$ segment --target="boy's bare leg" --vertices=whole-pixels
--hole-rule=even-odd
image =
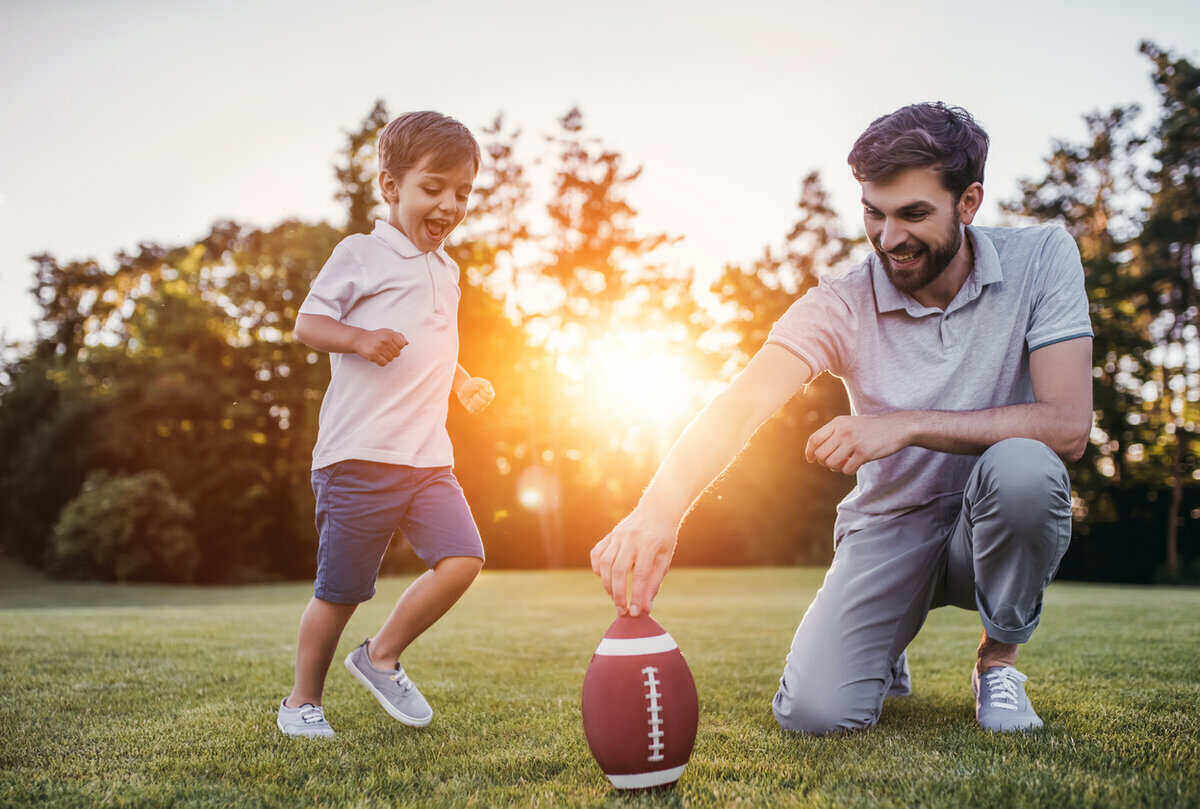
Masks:
[[[348,621],[357,608],[357,604],[339,604],[312,597],[300,620],[293,690],[283,703],[288,707],[297,707],[306,703],[321,705],[325,678],[341,635]]]
[[[371,664],[378,669],[391,669],[408,645],[437,620],[464,594],[481,569],[483,561],[477,557],[458,556],[443,558],[430,570],[420,576],[406,589],[383,625],[369,643],[368,650]]]

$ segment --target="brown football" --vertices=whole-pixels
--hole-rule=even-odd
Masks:
[[[692,675],[674,639],[648,615],[619,617],[608,629],[592,657],[582,688],[582,717],[585,734],[592,754],[615,788],[626,790],[646,789],[670,786],[680,778],[693,748],[698,722],[698,699]]]

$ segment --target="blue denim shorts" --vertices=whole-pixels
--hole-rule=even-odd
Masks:
[[[316,501],[316,527],[319,535],[318,558],[314,595],[322,600],[344,604],[358,604],[373,597],[380,564],[394,532],[399,529],[421,559],[431,568],[444,558],[454,556],[484,557],[484,547],[462,490],[450,467],[420,468],[359,460],[345,460],[313,471],[311,480]]]

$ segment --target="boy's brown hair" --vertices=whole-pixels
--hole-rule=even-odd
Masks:
[[[430,156],[430,169],[440,172],[470,161],[477,173],[481,160],[480,148],[471,132],[457,120],[433,111],[416,111],[403,114],[389,122],[380,133],[378,144],[379,169],[388,171],[398,183],[406,172]]]

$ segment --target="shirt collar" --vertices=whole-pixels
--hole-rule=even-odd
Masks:
[[[1003,281],[1002,267],[994,243],[983,233],[970,225],[965,230],[974,248],[974,262],[972,270],[962,287],[947,308],[947,312],[954,310],[977,298],[986,285]],[[897,289],[887,277],[878,256],[872,253],[869,260],[878,314],[901,310],[918,317],[941,310],[924,306],[909,295]]]
[[[380,239],[401,256],[406,259],[415,259],[424,254],[404,233],[383,219],[377,219],[371,235]],[[440,245],[437,250],[432,252],[449,265],[450,259],[444,248],[444,245]]]

